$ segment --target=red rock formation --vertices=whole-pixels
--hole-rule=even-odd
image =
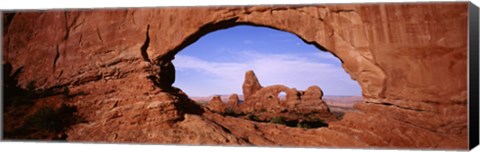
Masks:
[[[67,87],[73,92],[85,94],[60,101],[77,106],[79,113],[86,116],[87,123],[75,125],[67,132],[69,141],[213,144],[285,145],[367,147],[444,148],[467,148],[467,40],[468,2],[452,2],[448,3],[409,3],[294,6],[267,6],[143,8],[99,10],[46,11],[38,12],[27,11],[8,16],[8,22],[3,30],[3,61],[11,63],[13,71],[22,69],[18,76],[19,86],[24,87],[30,84],[39,90],[53,90],[50,88]],[[178,90],[171,88],[173,70],[168,64],[175,54],[207,33],[217,30],[244,24],[268,27],[294,33],[306,42],[330,52],[341,59],[346,72],[360,84],[365,101],[357,106],[358,112],[347,113],[341,121],[330,123],[328,128],[302,131],[275,125],[267,125],[246,121],[239,122],[230,117],[221,117],[207,112],[201,115],[195,105],[181,96]],[[248,94],[253,94],[261,85],[252,84]],[[222,127],[227,128],[231,133],[224,131]],[[159,89],[163,85],[170,89]]]
[[[237,94],[233,93],[235,94],[230,95],[229,100],[227,103],[227,108],[229,108],[231,110],[238,111],[239,105],[240,100]]]
[[[252,71],[247,71],[245,75],[245,76],[244,82],[242,88],[245,102],[249,103],[248,102],[250,101],[250,97],[254,94],[259,90],[262,88],[262,87],[259,82],[254,72]]]
[[[323,92],[318,86],[310,86],[304,93],[301,97],[301,104],[298,106],[301,106],[305,111],[306,112],[310,111],[311,112],[330,113],[329,107],[327,106],[326,102],[322,100]],[[305,110],[308,109],[310,110]]]
[[[208,105],[208,107],[211,111],[219,113],[224,113],[226,108],[226,104],[222,101],[220,96],[213,96]]]
[[[275,117],[282,116],[290,120],[310,119],[304,116],[308,115],[317,119],[332,120],[332,115],[326,103],[322,100],[323,92],[318,86],[310,86],[305,92],[296,90],[295,88],[291,88],[281,85],[274,85],[261,88],[250,95],[244,95],[245,103],[241,105],[239,110],[244,113],[249,113],[260,117],[260,119],[269,121]],[[258,80],[252,71],[246,71],[247,76],[243,86],[250,86],[251,81],[246,79],[254,80],[259,84]],[[281,100],[279,96],[281,92],[287,93],[285,99]]]

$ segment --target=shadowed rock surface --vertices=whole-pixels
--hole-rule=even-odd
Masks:
[[[291,146],[438,148],[467,149],[467,34],[468,6],[466,2],[445,3],[347,4],[325,5],[204,7],[138,8],[131,9],[28,11],[9,14],[3,27],[3,61],[11,64],[12,72],[22,68],[16,79],[20,88],[32,88],[36,90],[53,90],[49,97],[37,98],[34,102],[46,102],[65,103],[77,107],[78,115],[85,116],[85,122],[71,126],[65,133],[67,141],[178,144]],[[313,129],[294,128],[276,124],[257,122],[216,114],[195,104],[181,90],[170,86],[174,81],[174,69],[170,62],[175,54],[207,33],[237,25],[252,25],[269,27],[293,33],[306,42],[328,51],[340,59],[346,72],[361,85],[364,101],[356,105],[356,111],[346,113],[340,121],[330,122],[328,127]],[[10,132],[23,123],[22,119],[37,107],[33,106],[20,115],[10,109],[6,109],[4,131]],[[66,99],[58,97],[60,89],[64,87],[68,88],[70,94],[83,94]],[[247,95],[258,93],[260,85],[252,81],[246,89],[250,91]],[[305,91],[304,96],[315,99],[320,96],[314,87]]]

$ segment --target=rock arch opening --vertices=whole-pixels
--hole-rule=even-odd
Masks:
[[[330,112],[328,107],[322,99],[323,93],[322,89],[328,90],[327,95],[361,96],[361,90],[357,83],[350,78],[341,65],[343,62],[336,56],[324,50],[318,50],[324,47],[317,45],[307,45],[304,40],[293,34],[270,27],[264,26],[255,26],[243,23],[228,28],[224,26],[215,30],[205,28],[211,33],[203,33],[202,37],[195,40],[187,39],[182,45],[188,41],[192,41],[188,47],[179,47],[183,50],[178,50],[173,61],[176,71],[176,80],[174,86],[180,88],[195,101],[208,102],[208,108],[212,111],[232,116],[243,116],[251,120],[263,122],[270,122],[277,117],[282,117],[282,121],[289,122],[287,126],[295,127],[298,122],[300,127],[310,126],[325,127],[324,120],[330,121],[334,119]],[[243,77],[243,73],[252,69],[258,73],[262,83],[269,86],[263,88],[258,81],[258,95],[253,94],[249,100],[245,93],[245,84],[248,76]],[[305,114],[313,114],[315,118],[304,118]],[[288,110],[300,107],[300,111]],[[312,89],[311,85],[321,86]],[[230,96],[233,92],[238,98]],[[256,100],[257,103],[247,103]],[[314,125],[318,122],[323,122],[319,125]],[[308,109],[308,106],[316,107]]]
[[[283,91],[278,94],[278,99],[279,97],[280,102],[285,102],[286,100],[286,94],[287,96],[286,92]]]
[[[324,50],[319,50],[316,46],[305,44],[304,41],[293,34],[270,27],[256,26],[241,24],[230,28],[214,31],[209,33],[194,43],[183,49],[176,54],[173,61],[176,71],[176,80],[173,85],[180,88],[190,96],[208,96],[229,94],[233,93],[242,94],[240,85],[241,86],[244,80],[243,73],[249,70],[255,71],[262,83],[266,85],[285,84],[286,86],[301,89],[305,89],[312,85],[319,85],[326,95],[352,95],[361,96],[361,89],[357,83],[346,73],[342,66],[342,62],[339,58]],[[236,85],[228,85],[227,82]]]

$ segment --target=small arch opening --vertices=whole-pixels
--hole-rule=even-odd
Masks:
[[[280,102],[285,102],[286,100],[286,96],[287,96],[286,92],[282,91],[278,94],[278,100],[279,98]]]

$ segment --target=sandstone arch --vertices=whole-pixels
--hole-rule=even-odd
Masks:
[[[286,92],[282,91],[278,94],[278,98],[281,98],[279,99],[280,101],[281,102],[285,102],[286,100],[286,98],[285,98],[287,94]]]
[[[466,98],[466,62],[459,59],[466,59],[466,41],[454,41],[466,36],[466,18],[464,11],[466,5],[459,3],[447,4],[421,4],[421,7],[433,9],[420,11],[413,5],[406,5],[405,8],[393,4],[363,5],[277,6],[231,7],[192,8],[167,8],[157,9],[151,8],[95,11],[81,10],[63,13],[59,12],[39,13],[21,12],[13,17],[6,31],[11,31],[4,36],[4,53],[7,60],[16,68],[25,65],[24,74],[20,75],[20,83],[24,85],[31,79],[39,80],[36,85],[47,88],[60,85],[77,85],[107,77],[119,77],[114,74],[136,71],[131,74],[142,74],[142,57],[138,49],[145,43],[145,32],[150,36],[150,44],[145,53],[153,61],[172,56],[178,51],[208,32],[242,24],[250,24],[270,27],[295,34],[307,42],[331,52],[343,62],[344,69],[360,84],[364,96],[371,101],[387,102],[407,106],[421,106],[415,102],[426,102],[447,103],[446,99],[463,104]],[[423,33],[414,34],[416,27],[426,27],[417,18],[432,24],[442,25],[448,23],[452,28],[423,29]],[[136,66],[113,69],[111,65],[119,64],[131,63]],[[49,68],[55,59],[57,43],[59,57],[56,63],[56,70]],[[423,50],[433,50],[438,58],[428,58]],[[448,70],[459,73],[436,77]],[[391,12],[399,12],[400,18],[386,12],[387,8]],[[404,99],[413,102],[396,102],[397,99]],[[450,12],[437,12],[439,7]],[[396,28],[387,28],[386,23],[390,23]],[[37,69],[44,69],[44,74],[38,74]],[[444,16],[453,18],[445,22]],[[386,14],[380,18],[374,14]],[[432,66],[440,62],[443,66]],[[433,18],[427,14],[437,14]],[[67,64],[71,62],[78,63],[75,65]],[[410,73],[398,72],[410,70]],[[425,73],[420,76],[413,73]],[[30,55],[22,57],[22,53]],[[37,61],[33,57],[43,59]],[[446,88],[441,86],[455,86]],[[414,17],[410,12],[415,12]],[[424,59],[423,63],[418,61]],[[150,71],[159,72],[154,69]],[[42,26],[47,24],[52,26]]]
[[[219,132],[208,136],[209,142],[196,141],[196,143],[216,144],[223,142],[216,140],[233,137],[214,124],[207,123],[189,128],[189,124],[204,118],[184,119],[182,111],[183,107],[176,96],[158,91],[146,77],[159,74],[161,68],[154,66],[166,57],[171,57],[184,46],[188,45],[203,33],[240,24],[250,24],[269,27],[293,33],[309,43],[323,47],[343,61],[344,68],[362,87],[363,95],[369,100],[355,107],[363,112],[346,114],[342,120],[317,133],[318,140],[302,136],[312,142],[303,142],[294,138],[276,143],[252,136],[257,145],[289,145],[365,147],[374,146],[383,147],[466,148],[468,143],[467,124],[467,38],[468,2],[443,3],[322,5],[306,6],[203,7],[143,8],[108,10],[88,10],[29,12],[18,12],[11,19],[9,24],[3,28],[3,60],[11,64],[13,71],[23,68],[17,80],[22,87],[35,80],[34,86],[41,89],[71,86],[71,92],[86,92],[86,96],[68,101],[78,106],[81,113],[87,114],[92,122],[88,125],[74,126],[69,134],[69,140],[115,142],[140,140],[152,143],[191,143],[189,136],[201,137],[207,133],[198,131],[202,127]],[[237,124],[224,123],[225,127],[238,137],[247,138],[241,130],[233,130]],[[181,131],[173,129],[163,124],[184,120]],[[163,132],[184,132],[185,129],[191,134],[179,137]],[[146,41],[146,33],[150,39],[150,44],[143,54],[140,49]],[[211,116],[219,123],[229,119]],[[245,122],[241,128],[255,128]],[[143,56],[149,57],[153,64],[146,62]],[[282,135],[272,135],[273,138],[282,138]],[[241,141],[236,144],[246,143]]]
[[[287,101],[295,101],[297,95],[297,91],[293,89],[291,89],[283,85],[271,85],[273,86],[268,86],[263,88],[259,90],[253,95],[253,99],[251,100],[267,101],[271,101],[271,104],[280,104],[280,100],[278,94],[279,96],[280,92],[285,92]]]
[[[289,88],[283,85],[274,85],[263,87],[254,87],[256,86],[260,86],[258,80],[252,70],[246,72],[243,87],[244,97],[246,102],[241,105],[241,110],[247,113],[263,115],[264,119],[272,118],[272,115],[280,115],[287,112],[292,115],[296,115],[298,119],[314,119],[305,117],[308,115],[315,115],[314,118],[328,119],[332,120],[333,116],[328,106],[322,99],[323,93],[320,87],[316,86],[309,86],[306,91],[300,91],[295,88]],[[285,93],[285,99],[279,98],[281,93]],[[265,112],[270,114],[261,114]]]
[[[359,83],[362,89],[363,96],[370,98],[383,98],[383,87],[378,87],[384,85],[385,78],[385,73],[377,66],[369,60],[358,53],[354,48],[344,47],[348,42],[341,39],[339,40],[334,39],[334,41],[339,41],[339,46],[329,46],[327,48],[320,42],[330,40],[318,40],[308,35],[307,31],[303,31],[306,29],[295,27],[288,27],[284,25],[278,25],[268,20],[269,17],[258,20],[251,20],[248,15],[243,17],[241,13],[240,15],[211,23],[204,24],[196,31],[192,34],[188,36],[177,46],[163,54],[156,55],[156,62],[160,62],[166,58],[170,58],[189,45],[201,38],[202,36],[214,31],[225,29],[240,25],[262,26],[291,33],[295,35],[308,44],[311,44],[320,49],[331,53],[339,59],[347,73],[350,74],[351,78],[355,80],[360,80]],[[302,16],[299,13],[298,16],[289,17],[277,22],[294,22],[290,19]],[[335,33],[332,33],[331,37],[336,37]],[[316,33],[326,33],[317,31]],[[318,30],[326,30],[324,29],[315,29]],[[313,21],[320,22],[315,20]]]

